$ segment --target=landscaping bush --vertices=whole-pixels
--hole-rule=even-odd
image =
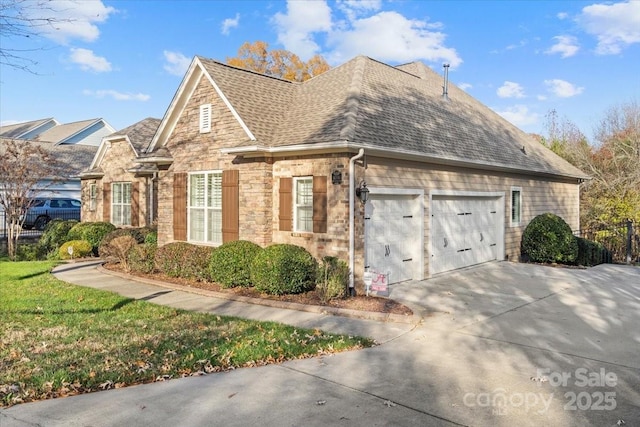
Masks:
[[[87,240],[92,246],[92,250],[95,255],[98,255],[98,248],[104,237],[117,228],[113,224],[106,222],[80,222],[73,226],[69,231],[67,236],[68,240]]]
[[[157,249],[157,245],[153,243],[143,243],[135,246],[128,252],[127,259],[127,263],[130,271],[143,273],[147,274],[155,272],[155,254]]]
[[[212,252],[209,262],[209,278],[226,288],[238,286],[251,286],[251,264],[256,255],[263,249],[258,245],[248,241],[239,240],[225,243]]]
[[[39,250],[46,254],[53,253],[57,257],[59,247],[68,240],[71,240],[68,237],[69,230],[77,224],[78,224],[78,220],[70,220],[54,219],[48,223],[38,242]]]
[[[567,264],[574,263],[578,255],[578,243],[569,226],[563,219],[556,215],[550,213],[546,213],[537,216],[531,221],[525,229],[522,237],[521,246],[521,251],[524,258],[532,262],[553,263],[553,262]]]
[[[254,286],[259,291],[277,295],[302,293],[313,289],[315,285],[315,279],[317,267],[317,262],[310,253],[301,247],[288,244],[276,244],[266,248],[258,253],[254,259],[251,268],[251,279]]]
[[[209,261],[213,248],[206,246],[199,246],[184,242],[173,242],[158,248],[155,255],[155,264],[158,270],[171,277],[204,280],[208,277],[208,267]]]
[[[130,250],[138,244],[135,238],[129,235],[123,235],[112,239],[109,245],[113,257],[115,257],[125,270],[125,271],[129,271],[128,260],[128,254]]]
[[[118,257],[114,251],[116,249],[112,247],[112,241],[117,238],[123,236],[128,236],[133,238],[139,244],[144,242],[145,236],[141,228],[117,228],[104,236],[98,248],[99,257],[106,259],[110,257]]]
[[[316,292],[323,303],[327,303],[335,298],[342,298],[346,295],[349,279],[349,268],[346,262],[335,257],[325,256],[320,265],[316,277]]]
[[[59,248],[58,253],[60,259],[73,259],[86,257],[93,254],[91,243],[85,240],[71,240],[66,242]],[[69,247],[73,247],[73,253],[69,255]]]
[[[577,238],[578,250],[578,254],[575,262],[577,265],[588,266],[592,266],[608,262],[611,262],[611,254],[602,244],[583,238],[579,237]]]
[[[46,258],[47,252],[44,251],[44,248],[37,243],[22,243],[17,245],[15,257],[16,261],[33,261],[42,260]],[[57,249],[56,251],[56,257],[57,255]]]
[[[148,244],[152,244],[156,246],[157,248],[157,231],[155,230],[150,230],[149,233],[146,234],[144,239],[144,243]]]

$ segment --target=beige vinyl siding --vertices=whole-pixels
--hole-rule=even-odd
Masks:
[[[574,229],[579,229],[579,185],[575,182],[552,181],[541,177],[529,176],[493,171],[485,171],[448,166],[368,157],[365,177],[368,185],[374,187],[411,188],[423,189],[425,194],[424,216],[425,220],[424,233],[425,272],[428,272],[429,248],[429,220],[430,216],[428,198],[430,191],[437,190],[485,192],[500,192],[504,194],[505,230],[505,254],[511,260],[519,260],[521,235],[527,224],[537,215],[550,211],[560,216]],[[522,192],[522,220],[519,227],[510,227],[510,193],[512,187],[520,187]]]

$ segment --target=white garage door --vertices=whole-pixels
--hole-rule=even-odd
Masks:
[[[431,205],[431,239],[430,274],[434,274],[498,259],[503,246],[502,240],[503,236],[502,230],[504,222],[501,197],[432,196]]]
[[[390,284],[412,279],[422,279],[421,275],[423,259],[423,230],[422,197],[415,196],[379,195],[372,194],[365,207],[365,268],[372,271],[388,274]]]

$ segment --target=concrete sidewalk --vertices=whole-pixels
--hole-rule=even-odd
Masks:
[[[214,313],[257,320],[274,321],[305,328],[317,328],[329,332],[370,337],[378,343],[383,343],[393,339],[412,329],[421,319],[417,316],[408,316],[394,315],[298,304],[237,296],[126,275],[103,269],[100,260],[66,264],[56,267],[53,271],[54,276],[66,282],[113,292],[131,298],[144,300],[157,304],[193,311]]]

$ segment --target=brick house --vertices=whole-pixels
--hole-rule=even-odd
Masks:
[[[106,221],[118,226],[142,226],[151,225],[156,219],[157,194],[155,182],[157,171],[156,167],[135,163],[149,144],[160,123],[160,119],[147,118],[139,122],[103,138],[89,167],[80,174],[82,185],[81,192],[82,208],[81,217],[83,221]]]
[[[387,273],[391,283],[409,279],[423,279],[437,273],[487,261],[519,258],[521,232],[531,219],[542,212],[553,212],[564,218],[575,230],[579,225],[579,185],[587,176],[457,87],[443,83],[443,78],[419,61],[395,67],[361,56],[303,83],[290,82],[229,66],[212,60],[195,57],[145,153],[135,160],[147,169],[157,171],[158,244],[182,241],[214,246],[235,239],[250,240],[264,246],[274,243],[291,243],[305,247],[317,258],[330,254],[349,261],[358,281],[366,269]],[[368,193],[369,200],[363,204],[356,195]]]

